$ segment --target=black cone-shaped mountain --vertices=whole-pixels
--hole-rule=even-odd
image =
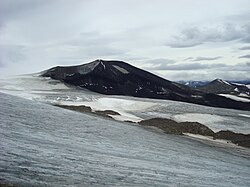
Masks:
[[[159,99],[166,99],[186,102],[219,107],[250,110],[250,106],[245,103],[235,101],[213,94],[207,94],[193,89],[187,86],[164,79],[156,75],[133,66],[121,61],[111,61],[97,60],[90,63],[77,66],[62,67],[58,66],[50,69],[43,72],[41,76],[50,77],[68,84],[81,87],[99,93],[111,95],[121,95]]]

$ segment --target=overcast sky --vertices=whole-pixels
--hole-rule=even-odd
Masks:
[[[232,80],[250,79],[250,0],[153,0],[33,0],[0,0],[0,76],[38,72],[56,65],[65,65],[82,64],[98,59],[113,59],[122,60],[138,67],[143,68],[171,80],[211,80],[217,78]]]

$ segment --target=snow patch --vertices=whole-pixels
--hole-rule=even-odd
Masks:
[[[250,96],[244,93],[241,93],[237,96],[244,97],[248,97]],[[248,92],[247,91],[247,93],[248,93]]]
[[[215,126],[215,123],[222,122],[226,119],[225,118],[221,116],[211,114],[193,113],[183,113],[185,114],[180,114],[174,115],[170,118],[178,122],[197,122],[203,124],[207,126],[214,131],[217,131],[222,130],[222,129]]]
[[[239,89],[237,88],[235,88],[234,91],[239,92]]]
[[[66,76],[70,77],[75,75],[75,73],[71,73],[73,74],[66,74]]]
[[[232,86],[231,85],[231,84],[223,80],[219,79],[218,80],[219,82],[225,84]]]
[[[214,122],[223,121],[224,119],[223,117],[216,115],[210,114],[194,113],[185,113],[183,114],[178,114],[173,116],[174,120],[176,120],[178,122],[197,122],[201,123]]]
[[[224,145],[225,144],[226,144],[231,147],[237,147],[237,145],[233,144],[231,141],[222,139],[213,139],[213,137],[200,135],[196,134],[186,133],[182,133],[185,135],[193,139],[206,141],[210,141],[211,143]]]
[[[248,99],[240,97],[234,95],[226,94],[220,94],[218,95],[223,96],[230,99],[237,101],[246,102],[250,102],[250,99]]]
[[[242,86],[246,86],[247,85],[243,84],[233,82],[234,85]]]
[[[128,74],[129,72],[125,69],[121,67],[116,65],[112,65],[112,66],[122,73],[124,74]]]
[[[245,117],[250,118],[250,115],[244,114],[239,114],[237,115]]]
[[[91,101],[77,102],[73,102],[61,101],[60,104],[63,105],[79,106],[83,105],[91,107],[93,111],[95,111],[112,110],[117,112],[121,115],[109,115],[111,116],[115,119],[121,121],[127,121],[138,122],[142,120],[143,119],[133,114],[130,113],[138,111],[144,111],[149,108],[155,105],[155,103],[151,102],[147,102],[139,101],[124,99],[117,98],[103,97],[105,98],[101,98],[95,99]]]
[[[83,65],[78,67],[78,71],[80,74],[84,74],[83,75],[88,73],[94,70],[96,66],[100,63],[99,61],[96,61],[86,64]]]
[[[106,68],[104,64],[103,63],[102,61],[101,64],[104,68],[105,69]]]

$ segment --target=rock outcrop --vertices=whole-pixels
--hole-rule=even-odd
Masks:
[[[152,119],[144,120],[138,123],[143,126],[151,126],[156,127],[162,130],[166,133],[170,134],[183,135],[183,133],[199,134],[200,135],[213,137],[215,139],[221,139],[228,140],[231,142],[240,146],[246,147],[250,147],[250,134],[234,133],[236,132],[229,131],[225,131],[223,130],[216,133],[211,130],[211,129],[204,125],[196,122],[181,122],[179,123],[170,119],[160,118],[154,118]]]

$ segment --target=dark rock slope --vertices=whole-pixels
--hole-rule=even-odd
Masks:
[[[65,83],[87,89],[99,93],[111,95],[122,95],[140,97],[146,98],[165,99],[180,101],[204,105],[211,106],[229,108],[246,110],[250,110],[250,105],[246,103],[235,101],[227,98],[193,89],[187,86],[164,79],[151,73],[135,67],[121,61],[111,61],[97,60],[90,63],[77,66],[62,67],[58,66],[50,69],[43,72],[41,76],[50,77],[53,79],[59,80]]]

